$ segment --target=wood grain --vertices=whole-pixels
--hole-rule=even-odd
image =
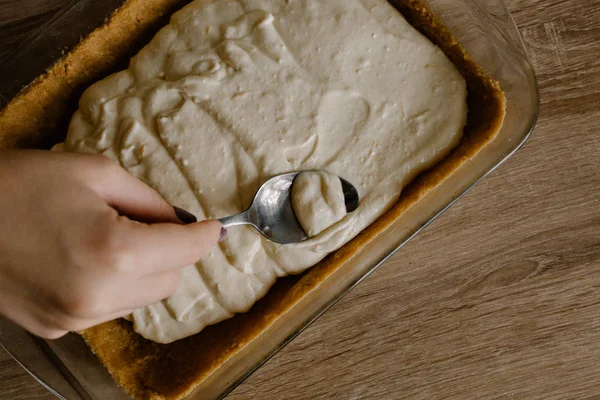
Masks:
[[[0,60],[6,55],[29,35],[49,20],[62,8],[68,5],[73,0],[0,0]]]
[[[542,100],[541,115],[533,136],[521,151],[455,205],[438,220],[243,383],[227,399],[471,399],[569,399],[600,398],[600,152],[600,0],[508,0],[508,4],[521,31],[538,76]],[[0,398],[11,400],[52,398],[4,352],[0,352]],[[0,49],[7,41],[5,25],[21,19],[25,11],[12,5],[29,3],[29,19],[46,12],[41,0],[0,0]]]

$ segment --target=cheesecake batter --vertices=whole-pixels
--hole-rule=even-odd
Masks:
[[[303,229],[309,238],[318,235],[341,220],[346,214],[345,200],[342,185],[340,179],[335,175],[320,171],[308,171],[300,174],[294,179],[291,189],[291,204],[297,219]]]
[[[169,203],[187,209],[201,219],[217,218],[245,211],[260,185],[274,175],[297,170],[324,170],[347,179],[359,189],[361,207],[328,226],[311,227],[318,235],[300,244],[283,246],[269,242],[250,227],[232,227],[226,240],[197,263],[184,269],[181,284],[172,297],[132,313],[135,330],[146,338],[165,344],[199,332],[205,327],[246,311],[268,291],[278,277],[302,272],[345,243],[389,209],[397,200],[402,189],[416,174],[442,159],[459,142],[466,119],[466,84],[455,67],[440,50],[420,34],[385,0],[196,0],[175,15],[166,27],[131,61],[130,67],[92,86],[82,95],[79,111],[74,115],[65,144],[66,151],[103,153],[159,191]]]

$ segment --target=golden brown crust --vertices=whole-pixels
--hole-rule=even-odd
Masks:
[[[187,395],[221,365],[259,335],[277,319],[328,278],[363,247],[377,236],[493,139],[501,127],[505,113],[505,99],[499,85],[484,72],[464,50],[440,21],[421,0],[401,0],[393,2],[409,22],[441,48],[458,67],[467,82],[469,115],[463,138],[451,154],[433,168],[421,174],[408,185],[396,205],[353,240],[302,275],[280,279],[267,295],[248,312],[205,329],[197,335],[169,344],[159,344],[146,340],[134,332],[130,323],[123,320],[112,321],[87,330],[81,334],[101,361],[120,384],[136,399],[179,399]],[[73,101],[84,87],[113,70],[118,61],[131,54],[136,42],[159,28],[163,14],[183,4],[186,0],[129,0],[111,19],[106,25],[95,31],[64,58],[55,64],[45,75],[40,77],[0,112],[0,149],[17,147],[34,146],[56,142],[63,138],[55,133],[58,128],[65,128],[65,122],[71,114]]]

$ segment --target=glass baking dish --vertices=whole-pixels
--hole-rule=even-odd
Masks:
[[[189,399],[213,399],[222,398],[304,329],[352,288],[384,262],[478,182],[512,155],[527,139],[537,119],[539,102],[536,79],[521,38],[511,16],[502,0],[425,0],[477,62],[490,75],[500,83],[507,100],[507,112],[503,127],[496,138],[428,195],[413,206],[376,239],[369,243],[330,277],[271,326],[266,331],[217,370],[191,395]],[[72,333],[56,341],[47,341],[36,337],[0,317],[0,344],[35,378],[50,391],[61,399],[129,399],[128,395],[121,390],[78,335]],[[21,89],[77,43],[81,37],[103,23],[110,13],[122,4],[124,0],[75,0],[62,13],[44,26],[28,40],[27,45],[0,61],[0,94],[0,108]]]

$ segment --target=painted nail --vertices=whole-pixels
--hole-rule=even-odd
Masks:
[[[177,217],[181,222],[185,224],[189,224],[197,222],[197,218],[194,215],[187,211],[178,207],[173,206],[173,208]]]
[[[219,243],[223,241],[227,234],[227,229],[223,227],[222,226],[219,239]]]

